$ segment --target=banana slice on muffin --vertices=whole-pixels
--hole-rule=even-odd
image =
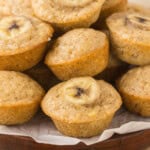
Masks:
[[[66,82],[63,89],[63,92],[66,100],[72,103],[77,104],[90,104],[94,102],[97,97],[99,97],[99,85],[96,80],[93,79],[89,77],[90,78],[85,78],[83,81],[83,78],[78,78],[78,80],[74,79],[73,78],[70,82]]]
[[[38,109],[40,105],[40,103],[45,93],[42,87],[37,83],[26,75],[18,72],[10,71],[0,71],[0,118],[0,124],[6,125],[10,125],[21,124],[28,121],[34,116]]]
[[[101,80],[97,81],[90,77],[81,77],[77,78],[74,78],[65,82],[63,82],[55,86],[51,89],[49,91],[44,98],[41,105],[43,112],[51,118],[59,131],[64,134],[69,136],[78,137],[91,137],[99,134],[108,127],[115,113],[120,107],[122,103],[121,98],[117,91],[109,84]]]
[[[7,70],[22,71],[30,68],[38,63],[42,58],[43,57],[48,40],[52,37],[53,31],[52,27],[51,26],[44,23],[37,19],[29,17],[21,16],[4,16],[6,17],[1,17],[0,22],[0,70]]]
[[[110,31],[112,45],[115,53],[120,59],[130,64],[137,65],[146,65],[150,64],[150,18],[149,16],[144,15],[136,13],[118,13],[114,14],[107,19],[107,24]]]
[[[31,0],[1,0],[0,3],[0,14],[3,15],[10,15],[14,14],[17,15],[21,15],[34,16],[34,15],[31,5]]]
[[[103,33],[102,32],[87,28],[82,28],[78,29],[75,29],[68,32],[63,35],[63,36],[58,38],[49,52],[46,57],[45,62],[47,65],[60,80],[67,80],[74,77],[85,76],[93,76],[103,71],[106,67],[108,62],[109,54],[109,48],[107,36]]]
[[[128,72],[119,80],[117,85],[120,92],[123,98],[124,103],[128,110],[130,110],[130,111],[138,114],[145,117],[150,117],[150,66],[143,66],[145,67],[140,67],[132,69]]]
[[[97,21],[94,25],[94,27],[98,28],[96,29],[106,28],[106,26],[105,22],[107,17],[108,17],[112,14],[118,12],[122,12],[127,10],[127,0],[105,0],[105,1],[102,7],[100,15]]]
[[[32,0],[32,7],[36,16],[39,18],[52,24],[55,29],[61,31],[66,31],[75,28],[84,27],[88,27],[92,24],[97,20],[101,10],[102,5],[104,2],[104,0],[98,0],[94,1],[90,0],[80,0],[82,1],[76,0],[71,1],[69,0]]]

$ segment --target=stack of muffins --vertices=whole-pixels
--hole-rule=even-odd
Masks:
[[[137,11],[133,8],[127,9],[127,0],[73,0],[16,0],[12,1],[8,0],[1,0],[0,5],[0,81],[0,124],[7,125],[14,125],[24,123],[28,121],[34,116],[41,106],[43,112],[50,117],[59,131],[66,135],[74,137],[91,137],[102,133],[110,124],[116,112],[121,106],[123,102],[127,109],[144,117],[150,117],[150,19],[149,15],[143,10]],[[109,82],[116,84],[118,91]],[[127,70],[131,64],[133,69]]]

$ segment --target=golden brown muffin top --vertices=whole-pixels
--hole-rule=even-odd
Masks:
[[[63,23],[68,22],[72,23],[82,18],[82,19],[86,17],[90,16],[91,12],[94,10],[100,9],[104,1],[105,0],[93,0],[95,1],[89,0],[74,1],[66,0],[43,0],[32,0],[32,6],[34,11],[36,15],[40,17],[41,19],[49,21],[52,23]]]
[[[110,31],[111,32],[124,39],[125,40],[131,41],[137,43],[137,42],[141,44],[146,44],[150,45],[150,41],[149,43],[150,37],[150,17],[145,15],[140,14],[132,12],[129,12],[125,13],[116,13],[107,18],[107,25]]]
[[[71,7],[75,7],[84,6],[92,2],[94,0],[55,0],[54,2],[60,5]]]
[[[44,95],[44,91],[40,85],[36,82],[26,75],[22,73],[11,71],[0,71],[0,105],[12,105],[10,104],[16,105],[19,103],[25,104],[27,103],[31,103],[34,101],[40,101]]]
[[[134,96],[142,98],[146,98],[146,99],[150,100],[150,66],[146,66],[144,67],[139,67],[132,69],[123,76],[119,81],[118,86],[121,91]]]
[[[79,29],[75,29],[68,32],[56,40],[56,41],[51,51],[48,53],[47,58],[48,61],[53,64],[57,63],[61,63],[79,58],[90,53],[91,52],[95,50],[101,49],[106,45],[107,39],[106,35],[103,33],[99,31],[93,30],[95,29],[85,28],[81,28]]]
[[[104,81],[97,81],[90,77],[81,77],[79,78],[74,78],[68,81],[59,84],[52,88],[47,94],[42,102],[42,108],[47,115],[53,117],[57,120],[62,120],[68,122],[76,123],[89,122],[94,120],[98,120],[101,116],[103,119],[103,117],[111,114],[113,115],[119,108],[122,102],[121,103],[121,98],[117,91],[109,84]]]
[[[31,16],[35,15],[33,13],[33,11],[31,7],[31,0],[0,0],[0,14],[5,15],[9,15],[13,14],[20,15],[27,15]]]
[[[18,16],[6,16],[0,18],[0,54],[3,55],[7,55],[7,53],[12,53],[12,54],[25,51],[29,49],[29,48],[33,48],[36,47],[36,46],[46,42],[52,37],[53,31],[52,27],[49,25],[37,19],[32,17]]]

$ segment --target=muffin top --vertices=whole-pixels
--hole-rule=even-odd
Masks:
[[[0,46],[1,44],[0,50],[0,54],[4,55],[8,53],[12,53],[12,54],[25,51],[29,49],[30,48],[28,47],[33,48],[40,44],[47,42],[50,37],[51,39],[53,32],[53,30],[51,26],[37,19],[32,17],[18,16],[4,16],[6,17],[1,17],[0,22]]]
[[[79,58],[84,55],[86,55],[95,50],[97,50],[105,47],[107,42],[107,38],[105,34],[99,31],[93,30],[95,29],[86,28],[82,28],[80,29],[75,29],[68,32],[56,40],[56,41],[53,47],[52,46],[52,51],[49,52],[46,59],[51,63],[61,63]]]
[[[92,2],[92,0],[55,0],[55,2],[61,5],[67,6],[70,7],[74,7],[83,6],[88,4]]]
[[[133,95],[137,97],[145,98],[150,100],[150,66],[143,66],[145,67],[140,67],[132,69],[128,72],[119,80],[118,84],[119,90],[128,94]]]
[[[0,71],[0,106],[7,105],[12,105],[10,104],[16,105],[21,103],[22,104],[31,103],[34,101],[40,101],[44,95],[44,91],[41,86],[29,77],[26,75],[18,72],[10,71]]]
[[[49,91],[42,102],[42,108],[45,113],[49,116],[53,117],[57,120],[63,120],[63,121],[76,123],[80,122],[88,122],[99,119],[100,117],[104,117],[111,114],[113,115],[119,108],[121,104],[121,98],[117,91],[109,84],[104,81],[97,81],[90,77],[81,77],[79,78],[74,78],[68,81],[61,83],[57,85],[51,89]]]
[[[59,23],[59,24],[63,23],[68,22],[72,23],[82,18],[86,18],[92,14],[90,13],[96,10],[100,10],[101,7],[104,1],[105,0],[93,0],[95,1],[89,0],[72,0],[74,1],[66,0],[32,0],[32,6],[34,11],[37,16],[44,20],[48,21],[52,23]]]
[[[150,45],[150,41],[149,43],[150,37],[150,17],[137,13],[132,12],[128,12],[126,13],[116,13],[107,18],[107,23],[108,27],[112,33],[119,37],[123,38],[125,40],[131,41],[137,43],[137,42],[141,44],[146,44]]]
[[[32,16],[34,15],[31,7],[31,0],[1,0],[0,3],[0,14],[5,15],[9,15],[13,14],[20,15],[27,15]]]

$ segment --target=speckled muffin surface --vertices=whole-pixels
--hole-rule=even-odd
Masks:
[[[53,87],[46,95],[43,101],[42,102],[42,108],[45,113],[52,118],[57,128],[63,133],[70,136],[81,137],[88,137],[96,135],[101,133],[109,124],[114,114],[119,108],[121,104],[121,100],[120,96],[114,88],[109,84],[103,81],[97,81],[90,77],[81,77],[79,78],[75,78],[65,82],[59,84]]]
[[[94,30],[89,28],[81,28],[79,29],[75,29],[68,32],[56,40],[55,44],[54,45],[47,55],[46,58],[45,62],[52,71],[58,76],[61,80],[65,80],[69,79],[73,77],[90,75],[91,76],[95,75],[102,71],[107,66],[109,53],[108,50],[108,40],[105,34],[99,31]]]
[[[3,15],[9,15],[13,14],[18,15],[23,15],[32,16],[34,15],[33,11],[31,7],[31,0],[1,0],[0,3],[0,14]]]
[[[45,48],[49,38],[51,38],[53,33],[53,30],[51,26],[44,23],[39,20],[32,17],[18,16],[4,16],[6,17],[1,17],[0,24],[0,43],[1,47],[0,48],[0,69],[9,70],[22,71],[32,67],[33,66],[40,61],[45,51]]]
[[[107,24],[110,31],[110,33],[112,44],[114,51],[119,58],[124,61],[130,64],[137,65],[146,65],[150,64],[150,42],[149,44],[150,36],[150,20],[149,16],[144,15],[137,13],[133,13],[127,12],[129,13],[118,13],[114,14],[107,19]]]
[[[144,67],[139,67],[131,70],[127,73],[119,80],[118,85],[119,90],[121,93],[124,99],[124,102],[127,108],[131,111],[135,113],[137,113],[143,116],[150,116],[150,66],[146,66]]]
[[[0,96],[0,124],[4,124],[8,125],[19,124],[26,122],[31,119],[38,109],[40,104],[40,102],[44,95],[44,91],[40,85],[26,75],[18,72],[10,71],[0,71]]]
[[[51,23],[57,30],[57,28],[60,30],[68,30],[73,28],[82,27],[88,27],[97,20],[100,13],[101,7],[104,1],[105,0],[97,0],[93,1],[89,0],[83,1],[70,1],[62,0],[64,1],[59,0],[55,1],[56,0],[32,0],[32,7],[36,16],[46,21]]]

